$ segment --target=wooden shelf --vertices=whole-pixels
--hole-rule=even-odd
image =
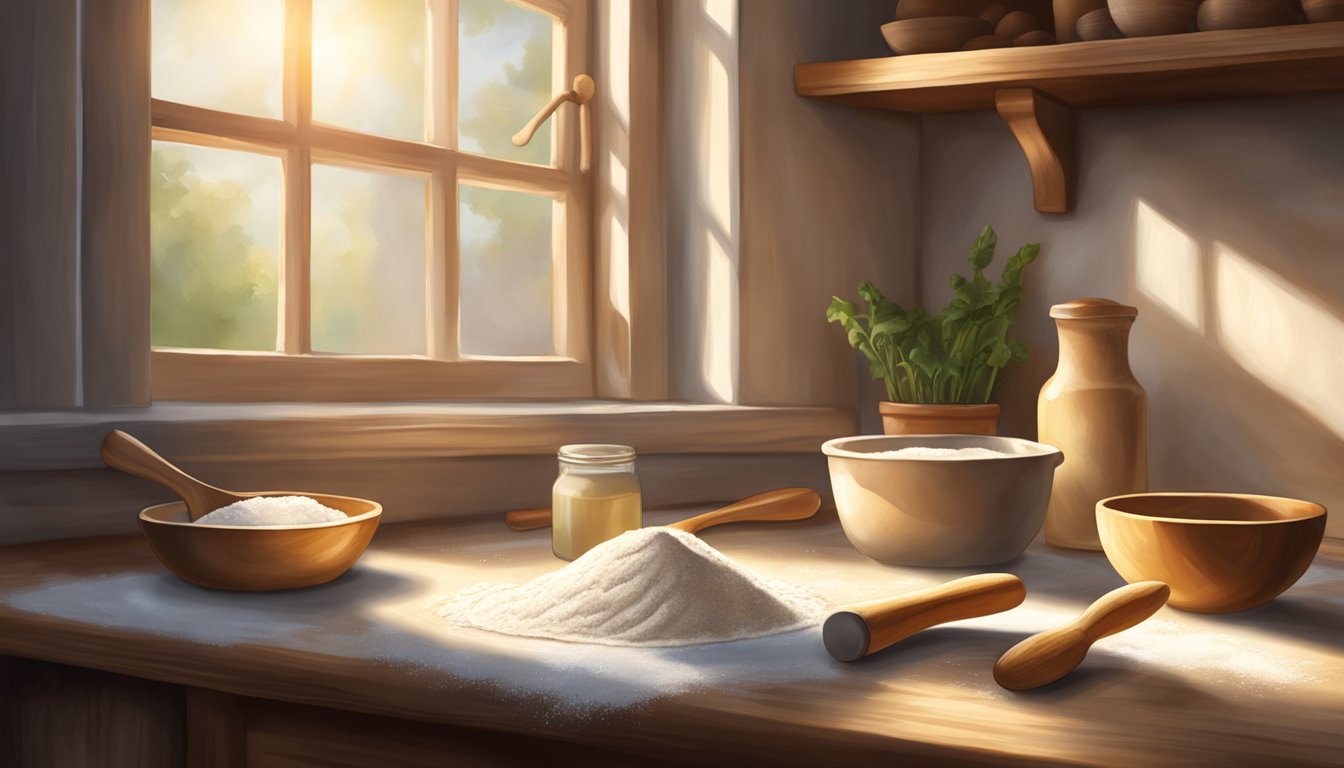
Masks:
[[[1072,123],[1068,108],[1141,104],[1308,93],[1344,90],[1344,21],[1271,28],[1206,32],[1170,36],[1111,40],[1025,48],[1001,49],[802,64],[794,70],[797,94],[856,106],[916,113],[930,113],[996,109],[1009,121],[1028,155],[1036,182],[1038,209],[1042,201],[1040,186],[1046,179],[1065,179],[1065,188],[1046,195],[1047,211],[1067,212],[1072,147]],[[1037,92],[1035,96],[1010,95],[1016,88]],[[1033,105],[1046,105],[1049,116],[1033,111]]]

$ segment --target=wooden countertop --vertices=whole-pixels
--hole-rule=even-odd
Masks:
[[[1294,589],[1266,607],[1232,616],[1200,616],[1165,608],[1141,627],[1099,642],[1083,666],[1060,684],[1019,695],[997,688],[990,673],[996,656],[1024,637],[1072,619],[1090,600],[1123,583],[1100,554],[1063,552],[1038,544],[1004,569],[1023,577],[1031,594],[1017,610],[928,631],[854,665],[835,662],[823,650],[818,629],[729,644],[669,649],[610,648],[511,638],[448,626],[433,610],[439,602],[476,581],[521,581],[562,565],[549,554],[549,532],[510,533],[499,518],[466,522],[385,526],[357,567],[330,585],[291,593],[239,594],[204,591],[167,574],[137,537],[72,540],[0,549],[0,652],[245,695],[425,721],[528,734],[703,762],[768,761],[774,764],[865,764],[901,756],[970,764],[1198,765],[1338,764],[1344,752],[1344,557],[1332,543]],[[706,531],[705,540],[762,574],[811,587],[837,604],[889,595],[957,578],[972,571],[884,567],[849,547],[832,512],[807,523],[742,525]],[[686,514],[654,513],[648,522],[666,522]]]

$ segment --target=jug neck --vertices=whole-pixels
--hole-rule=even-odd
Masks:
[[[1107,317],[1109,318],[1056,319],[1059,339],[1059,354],[1058,373],[1096,380],[1119,381],[1135,381],[1129,361],[1128,341],[1134,317]]]

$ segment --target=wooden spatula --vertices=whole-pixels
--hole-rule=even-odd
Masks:
[[[1131,584],[1108,593],[1095,602],[1071,623],[1030,637],[1010,649],[999,659],[994,668],[994,676],[999,685],[1010,690],[1025,690],[1040,687],[1062,678],[1079,666],[1095,642],[1141,623],[1166,604],[1171,591],[1166,584],[1154,580]]]
[[[821,501],[819,494],[814,490],[806,488],[783,488],[760,493],[726,506],[667,526],[693,533],[715,525],[736,522],[759,521],[785,521],[806,519],[815,514],[820,507]],[[505,516],[506,524],[516,532],[549,527],[551,523],[551,508],[509,511]]]
[[[189,518],[194,521],[214,510],[256,495],[252,493],[242,494],[221,489],[207,484],[187,474],[132,436],[120,430],[113,430],[106,435],[101,446],[101,456],[108,466],[123,472],[161,485],[175,492],[186,504]]]

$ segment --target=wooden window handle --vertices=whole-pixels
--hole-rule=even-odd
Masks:
[[[518,132],[512,138],[512,144],[521,147],[528,144],[542,124],[566,101],[573,102],[579,106],[580,114],[580,155],[579,168],[581,173],[587,173],[591,166],[592,138],[591,118],[589,104],[595,93],[595,83],[592,77],[586,74],[579,74],[574,78],[572,89],[558,94],[545,106]]]

